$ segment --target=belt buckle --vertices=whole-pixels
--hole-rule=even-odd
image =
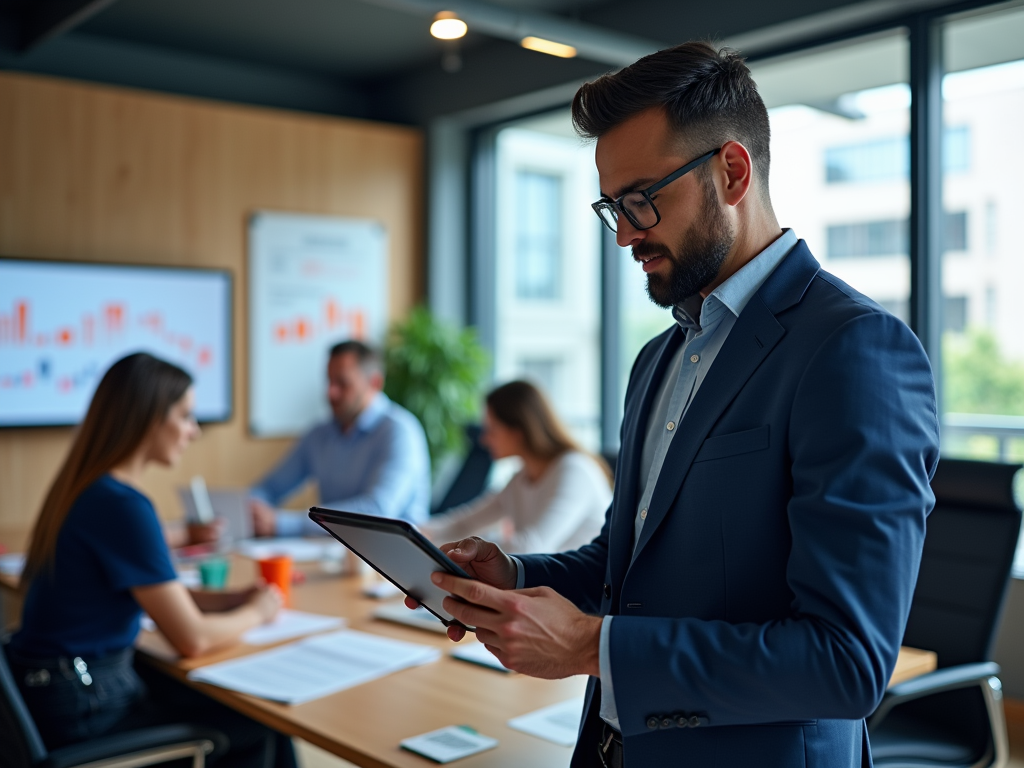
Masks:
[[[618,768],[618,765],[611,765],[606,758],[614,743],[615,739],[615,732],[606,723],[604,726],[605,733],[602,738],[598,743],[598,754],[602,768]],[[618,764],[621,765],[621,760]]]

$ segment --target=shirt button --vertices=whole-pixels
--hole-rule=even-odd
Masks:
[[[675,426],[675,422],[671,421],[667,423],[666,428],[669,432],[670,431],[674,430]]]
[[[647,515],[648,510],[645,508],[641,510],[640,515],[641,520],[645,520]]]
[[[691,363],[695,363],[699,362],[700,358],[698,354],[691,354],[690,359]]]

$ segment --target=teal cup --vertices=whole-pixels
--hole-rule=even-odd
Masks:
[[[214,590],[222,589],[226,586],[230,565],[228,560],[224,558],[212,558],[200,562],[198,565],[201,583],[204,588]]]

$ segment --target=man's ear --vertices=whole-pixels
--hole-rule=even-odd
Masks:
[[[723,202],[730,206],[736,206],[741,202],[750,190],[753,182],[753,164],[748,150],[739,141],[729,141],[724,144],[717,159],[716,170],[719,174],[720,183],[719,187]]]
[[[384,377],[382,373],[377,372],[370,374],[368,381],[371,387],[376,391],[382,391],[384,386]]]

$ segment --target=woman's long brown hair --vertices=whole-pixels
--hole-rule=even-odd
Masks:
[[[190,375],[177,366],[144,353],[136,353],[117,361],[103,376],[94,394],[85,417],[76,434],[68,454],[47,494],[33,530],[21,583],[21,590],[26,592],[30,584],[52,561],[60,531],[70,509],[80,494],[102,476],[132,456],[155,425],[166,418],[172,406],[184,396],[192,382]]]
[[[515,380],[495,388],[485,398],[490,413],[503,424],[520,432],[523,436],[526,450],[538,458],[549,461],[569,451],[585,453],[595,460],[601,468],[610,484],[612,483],[612,474],[607,464],[601,457],[584,450],[570,435],[555,413],[544,394],[535,386],[528,381]]]

